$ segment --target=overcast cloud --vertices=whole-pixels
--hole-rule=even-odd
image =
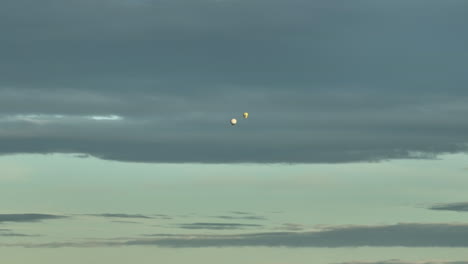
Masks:
[[[466,152],[468,140],[468,73],[468,11],[467,1],[402,1],[345,1],[187,0],[87,0],[73,1],[51,0],[8,0],[0,2],[0,154],[53,152],[84,153],[105,159],[148,162],[195,162],[218,163],[253,162],[296,162],[300,163],[370,161],[397,158],[430,158],[441,153]],[[240,118],[243,111],[249,111],[250,117],[232,128],[228,122],[233,117]]]

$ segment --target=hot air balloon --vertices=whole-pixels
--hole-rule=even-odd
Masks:
[[[243,115],[244,118],[248,118],[248,115],[250,115],[246,112],[244,112]]]
[[[233,118],[234,119],[231,119],[230,123],[232,123],[230,124],[234,126],[235,124],[236,126],[237,120]]]

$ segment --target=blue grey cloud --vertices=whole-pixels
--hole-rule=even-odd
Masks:
[[[3,222],[35,222],[43,220],[56,219],[66,218],[67,216],[60,215],[42,214],[29,213],[27,214],[0,214],[0,223]]]
[[[402,224],[379,226],[356,226],[332,227],[320,231],[308,232],[284,232],[264,233],[217,236],[200,236],[187,239],[183,237],[175,238],[169,238],[154,240],[134,240],[123,242],[127,245],[153,245],[169,247],[227,247],[250,246],[289,247],[357,247],[361,246],[380,247],[396,246],[409,247],[468,247],[468,242],[465,237],[468,233],[468,225],[464,224],[436,224],[404,223]]]
[[[460,202],[458,203],[451,203],[437,204],[430,207],[429,209],[434,210],[440,210],[453,211],[464,212],[468,212],[468,202]]]
[[[412,261],[408,261],[396,259],[389,259],[391,260],[373,261],[358,261],[346,262],[336,263],[339,264],[468,264],[468,261],[458,261],[438,260],[430,260]]]
[[[142,238],[109,241],[65,242],[56,242],[37,244],[32,243],[0,244],[4,246],[47,247],[53,248],[58,247],[91,247],[114,246],[152,246],[178,248],[228,247],[292,247],[296,248],[303,247],[335,248],[342,247],[391,247],[395,246],[402,247],[458,247],[463,248],[468,247],[468,224],[437,223],[433,224],[417,223],[401,223],[393,225],[371,226],[342,226],[330,227],[316,231],[253,233],[229,235],[215,235],[193,234],[185,235],[165,234],[146,235]]]
[[[465,33],[468,24],[467,1],[404,0],[386,1],[359,0],[350,2],[339,1],[267,0],[174,0],[116,1],[94,0],[71,1],[49,0],[7,0],[0,3],[0,72],[0,154],[25,153],[80,153],[105,159],[142,162],[265,163],[323,163],[385,160],[396,158],[432,158],[442,153],[466,152],[468,140],[468,91],[465,87],[468,83],[468,37]],[[240,118],[238,126],[231,127],[228,122],[233,117]],[[251,113],[249,119],[242,120],[241,115],[245,110]]]
[[[36,237],[40,235],[34,235],[18,233],[10,232],[12,233],[0,233],[0,237]]]
[[[234,220],[267,220],[267,218],[263,216],[247,215],[243,215],[241,216],[237,215],[231,216],[233,215],[222,215],[218,216],[213,216],[213,218],[223,219]]]
[[[35,237],[39,235],[34,235],[18,233],[15,232],[10,229],[0,229],[0,237]]]
[[[145,219],[151,219],[152,217],[147,216],[139,214],[131,214],[113,213],[103,213],[101,214],[90,214],[88,215],[94,216],[110,218],[128,218]]]
[[[116,223],[131,224],[137,224],[140,222],[130,221],[121,221],[115,220],[117,221],[112,221],[110,222]]]
[[[240,211],[231,211],[230,213],[237,215],[249,215],[252,213]]]
[[[221,230],[231,230],[235,229],[254,228],[252,227],[259,228],[263,225],[253,224],[229,223],[208,223],[200,222],[202,223],[198,223],[182,224],[178,225],[179,228],[188,229],[200,229]]]
[[[280,226],[275,228],[275,229],[279,230],[296,231],[301,231],[307,229],[305,225],[292,223],[285,223]]]

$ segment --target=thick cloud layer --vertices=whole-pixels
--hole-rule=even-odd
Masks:
[[[468,140],[468,89],[468,37],[465,33],[468,22],[468,3],[464,1],[363,1],[241,0],[235,1],[189,0],[113,0],[58,1],[7,0],[0,3],[0,73],[0,152],[4,154],[65,152],[88,154],[105,159],[148,162],[195,162],[218,163],[251,162],[345,162],[403,158],[425,158],[440,154],[466,151]],[[240,118],[238,126],[231,127],[228,122],[233,117]],[[250,118],[242,121],[241,114],[250,111]]]

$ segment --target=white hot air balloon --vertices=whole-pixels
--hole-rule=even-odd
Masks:
[[[237,124],[237,121],[234,117],[233,119],[231,119],[230,123],[232,124],[230,125],[234,125],[233,126]]]

